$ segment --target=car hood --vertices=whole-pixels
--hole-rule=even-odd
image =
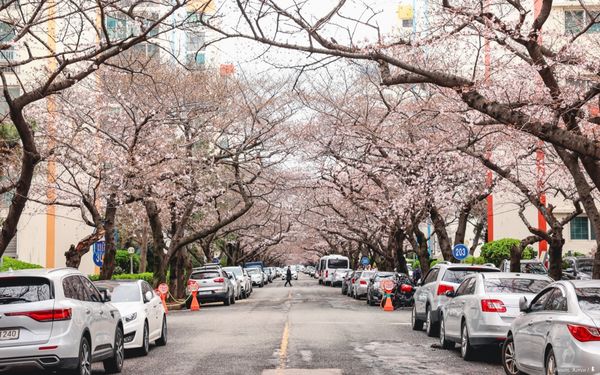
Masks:
[[[143,304],[140,302],[112,302],[113,305],[118,309],[121,316],[121,317],[125,317],[129,315],[140,311],[143,310]]]

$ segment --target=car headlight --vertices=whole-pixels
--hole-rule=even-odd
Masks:
[[[133,313],[129,315],[128,315],[123,318],[124,322],[127,323],[132,321],[136,319],[137,317],[137,313]]]

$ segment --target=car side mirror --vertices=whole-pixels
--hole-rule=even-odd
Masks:
[[[447,291],[445,294],[446,296],[450,298],[454,298],[456,296],[456,292],[454,291]]]
[[[106,303],[111,301],[111,298],[109,294],[108,290],[104,289],[106,290],[102,290],[101,294],[102,300],[102,302]]]
[[[522,296],[519,300],[519,308],[521,312],[528,312],[530,306],[528,301],[526,297]]]
[[[153,297],[153,293],[151,291],[147,291],[144,295],[144,302],[147,303],[151,301]]]
[[[423,280],[421,279],[419,279],[416,284],[416,286],[422,286],[423,284]]]

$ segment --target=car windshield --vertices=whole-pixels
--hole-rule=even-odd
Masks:
[[[521,263],[520,267],[522,273],[540,274],[544,275],[548,273],[546,269],[543,265],[542,263]]]
[[[337,259],[333,258],[335,259],[329,259],[328,262],[328,268],[333,269],[345,269],[349,267],[349,263],[347,259]]]
[[[590,259],[578,259],[577,261],[576,259],[577,267],[578,271],[581,272],[587,273],[591,273],[593,268],[593,261]]]
[[[546,280],[519,278],[499,278],[493,279],[487,278],[484,283],[486,293],[525,293],[536,294],[549,284],[550,282]]]
[[[12,304],[42,301],[52,299],[50,283],[49,279],[38,277],[10,277],[8,278],[0,278],[0,304]]]
[[[584,311],[600,311],[600,288],[576,288],[576,293],[578,300],[580,308]]]
[[[216,278],[221,277],[220,273],[216,271],[201,271],[203,272],[198,272],[192,273],[190,278],[196,280],[203,280]]]
[[[101,290],[105,289],[110,292],[111,302],[136,302],[141,301],[141,294],[139,286],[135,283],[125,283],[121,284],[111,285],[95,284]]]
[[[485,272],[493,272],[498,270],[479,268],[470,268],[464,269],[447,269],[443,276],[442,280],[447,282],[459,284],[463,281],[466,276],[474,273]]]

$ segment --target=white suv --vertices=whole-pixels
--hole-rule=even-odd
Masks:
[[[431,337],[438,335],[441,307],[451,299],[445,294],[450,291],[455,292],[458,286],[464,279],[469,274],[481,272],[500,272],[498,268],[486,266],[472,266],[461,264],[444,263],[435,265],[429,271],[420,281],[414,295],[414,304],[412,312],[411,321],[413,330],[422,330],[424,323],[427,335]]]
[[[48,370],[57,370],[61,373],[71,373],[83,375],[91,375],[91,362],[103,361],[104,367],[107,373],[120,373],[124,360],[124,347],[123,328],[119,311],[109,301],[105,293],[101,294],[87,277],[75,269],[64,268],[62,269],[44,269],[13,271],[0,273],[0,373],[11,373],[19,371]]]

